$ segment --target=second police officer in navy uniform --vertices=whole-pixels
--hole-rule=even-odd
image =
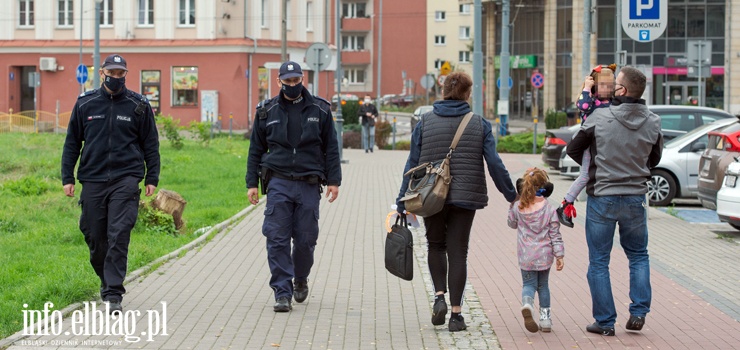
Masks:
[[[71,198],[75,195],[75,166],[79,160],[76,178],[82,185],[80,198],[81,214],[79,225],[90,251],[90,263],[101,281],[101,299],[108,304],[108,312],[122,311],[121,301],[125,290],[123,284],[127,269],[127,258],[131,232],[137,220],[140,192],[139,183],[145,179],[146,197],[154,193],[159,180],[160,160],[158,134],[151,106],[143,96],[125,88],[125,78],[128,72],[126,61],[120,55],[114,54],[106,58],[99,72],[103,83],[101,87],[84,93],[79,96],[72,111],[63,150],[61,171],[64,193]]]
[[[273,290],[276,301],[274,312],[289,312],[292,308],[291,297],[300,304],[308,297],[308,277],[314,261],[314,251],[319,234],[318,219],[322,185],[327,185],[326,196],[331,204],[338,196],[342,176],[337,138],[329,102],[313,95],[302,85],[303,72],[298,62],[287,61],[280,66],[278,83],[281,88],[279,95],[259,103],[252,132],[247,167],[246,181],[249,200],[253,205],[259,203],[258,182],[262,181],[262,191],[267,197],[262,231],[266,238],[268,262],[271,273],[270,286]]]

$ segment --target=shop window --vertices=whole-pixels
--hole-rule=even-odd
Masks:
[[[142,93],[149,101],[155,115],[159,114],[160,108],[160,98],[161,76],[161,72],[158,70],[141,70],[141,89]]]
[[[172,72],[172,106],[197,106],[198,90],[198,67],[190,66],[181,67],[173,67]]]

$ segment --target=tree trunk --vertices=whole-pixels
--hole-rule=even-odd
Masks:
[[[178,193],[173,191],[163,189],[158,191],[156,198],[152,202],[153,207],[168,214],[172,215],[176,228],[178,231],[185,225],[181,217],[187,203]]]

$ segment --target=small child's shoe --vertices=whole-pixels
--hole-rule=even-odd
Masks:
[[[542,332],[551,332],[552,327],[551,314],[551,309],[549,308],[540,308],[540,314],[539,327]]]
[[[560,223],[568,227],[573,228],[574,224],[572,218],[576,216],[576,211],[574,206],[572,202],[569,202],[565,199],[560,206],[556,210]]]
[[[536,323],[533,317],[534,308],[533,303],[534,301],[532,297],[528,297],[524,296],[523,299],[523,305],[521,309],[521,312],[524,319],[524,324],[526,329],[531,332],[535,334],[539,330],[537,322]]]

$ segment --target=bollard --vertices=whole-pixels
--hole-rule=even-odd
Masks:
[[[393,126],[392,133],[393,131],[392,144],[392,150],[395,150],[396,144],[396,130],[397,130],[396,126],[397,122],[397,119],[394,115],[393,120]]]
[[[533,150],[532,154],[536,154],[537,152],[537,134],[538,120],[536,117],[534,120],[534,125],[533,144]]]
[[[221,133],[223,129],[222,126],[222,116],[220,113],[218,116],[218,123],[219,133]]]
[[[230,113],[229,118],[229,140],[232,136],[233,126],[233,113]]]
[[[495,141],[496,147],[497,147],[499,135],[499,124],[500,120],[501,119],[497,118],[495,120],[495,130],[496,130],[494,134]]]

